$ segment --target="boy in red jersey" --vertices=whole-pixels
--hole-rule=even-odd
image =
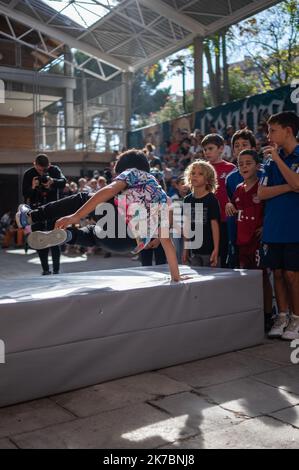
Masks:
[[[256,151],[248,149],[240,152],[238,159],[239,170],[244,182],[238,185],[232,197],[232,201],[237,218],[237,239],[236,243],[238,247],[239,257],[239,267],[245,269],[260,269],[260,256],[261,236],[263,225],[264,204],[257,195],[259,184],[258,174],[259,158]],[[272,290],[268,274],[265,268],[263,274],[264,302],[265,330],[270,323],[272,312]]]
[[[244,182],[238,185],[232,197],[232,202],[237,213],[237,244],[239,248],[239,267],[245,269],[255,269],[259,267],[259,252],[261,240],[261,234],[263,223],[263,215],[264,205],[257,195],[259,181],[257,176],[258,164],[258,155],[256,151],[250,149],[241,151],[238,159],[240,175],[244,178]]]

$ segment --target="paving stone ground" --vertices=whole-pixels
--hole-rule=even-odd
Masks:
[[[88,448],[106,449],[121,448],[125,449],[148,448],[192,449],[229,448],[299,448],[299,365],[292,364],[290,358],[292,350],[288,342],[265,339],[261,345],[243,350],[108,382],[78,390],[0,409],[0,449],[25,448]],[[40,275],[40,268],[35,252],[29,252],[26,256],[23,250],[1,250],[0,255],[0,280]],[[62,257],[62,272],[74,272],[137,266],[139,262],[123,256],[105,258],[101,255]]]

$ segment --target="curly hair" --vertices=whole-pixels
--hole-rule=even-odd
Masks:
[[[195,167],[199,167],[202,171],[206,181],[206,189],[210,192],[214,193],[217,189],[218,185],[217,180],[217,175],[215,170],[213,166],[208,162],[201,160],[195,160],[194,162],[189,165],[186,169],[184,174],[185,180],[185,184],[192,188],[191,180],[191,176],[192,172]]]

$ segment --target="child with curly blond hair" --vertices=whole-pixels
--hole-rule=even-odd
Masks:
[[[191,266],[207,266],[214,267],[218,266],[219,259],[220,223],[220,210],[218,201],[214,193],[217,188],[217,176],[213,167],[210,163],[200,160],[196,160],[187,167],[185,171],[185,182],[191,189],[191,193],[184,198],[185,228],[189,227],[193,235],[188,236],[187,228],[185,231],[185,241],[183,259],[184,263],[190,262]],[[201,240],[200,246],[194,243],[194,239]],[[201,213],[201,217],[196,216]],[[201,235],[196,237],[199,233]],[[188,248],[189,244],[191,248]]]

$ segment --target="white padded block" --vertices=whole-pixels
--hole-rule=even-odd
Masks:
[[[167,266],[126,269],[62,275],[51,278],[35,278],[3,283],[0,288],[0,337],[6,344],[6,364],[0,364],[0,406],[58,393],[124,376],[169,366],[259,344],[263,340],[262,276],[260,271],[230,270],[182,267],[180,271],[193,277],[181,283],[170,283]]]

